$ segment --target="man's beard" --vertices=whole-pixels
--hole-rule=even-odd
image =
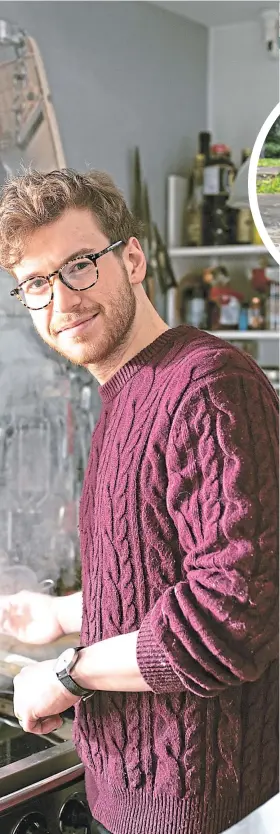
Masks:
[[[79,318],[85,318],[98,313],[96,336],[94,323],[88,335],[76,336],[65,348],[61,343],[61,338],[56,335],[49,339],[45,339],[48,345],[74,364],[82,366],[91,366],[110,364],[111,357],[117,357],[126,343],[135,318],[136,308],[136,299],[124,265],[122,265],[123,275],[123,280],[116,294],[116,298],[112,299],[111,305],[105,312],[101,307],[98,311],[95,305],[93,312],[90,308],[79,309]]]

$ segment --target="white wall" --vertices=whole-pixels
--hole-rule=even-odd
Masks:
[[[231,147],[235,161],[240,163],[240,150],[244,147],[252,147],[259,131],[266,118],[279,100],[279,76],[278,61],[269,57],[266,52],[261,19],[257,18],[256,22],[217,27],[210,30],[208,92],[208,127],[213,133],[214,141],[223,141]]]
[[[67,164],[82,170],[88,166],[108,170],[128,197],[129,190],[129,172],[130,154],[136,144],[140,146],[144,172],[148,181],[154,217],[164,231],[165,180],[168,173],[179,170],[191,160],[196,149],[198,131],[205,128],[207,105],[207,29],[202,26],[145,2],[38,2],[0,2],[0,17],[15,21],[26,29],[36,39],[43,58],[61,132]]]

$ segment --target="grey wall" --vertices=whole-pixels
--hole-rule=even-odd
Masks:
[[[209,92],[209,123],[215,141],[225,141],[232,149],[235,160],[240,165],[240,152],[243,147],[253,147],[262,125],[269,114],[279,101],[279,67],[278,60],[271,58],[266,50],[261,17],[258,13],[255,21],[237,25],[216,27],[212,31],[210,37],[210,56],[209,69],[211,80],[211,86]]]
[[[0,16],[19,23],[36,39],[43,58],[60,128],[67,164],[80,169],[94,167],[109,171],[128,197],[130,156],[136,144],[140,146],[144,172],[149,184],[153,214],[163,231],[164,214],[165,180],[168,173],[181,170],[192,157],[196,149],[197,133],[206,125],[207,31],[204,27],[144,2],[12,2],[0,2]]]

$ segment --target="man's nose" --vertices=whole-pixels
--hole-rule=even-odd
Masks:
[[[55,275],[53,281],[53,306],[54,312],[59,313],[64,313],[72,311],[74,307],[80,306],[81,302],[81,293],[75,290],[71,289],[61,281],[59,275]]]

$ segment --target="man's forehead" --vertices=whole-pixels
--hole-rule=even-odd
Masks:
[[[56,221],[35,230],[28,240],[21,260],[14,268],[14,273],[19,281],[33,274],[47,275],[59,268],[72,257],[88,252],[96,252],[106,245],[106,238],[98,228],[91,213],[80,210],[68,212]]]

